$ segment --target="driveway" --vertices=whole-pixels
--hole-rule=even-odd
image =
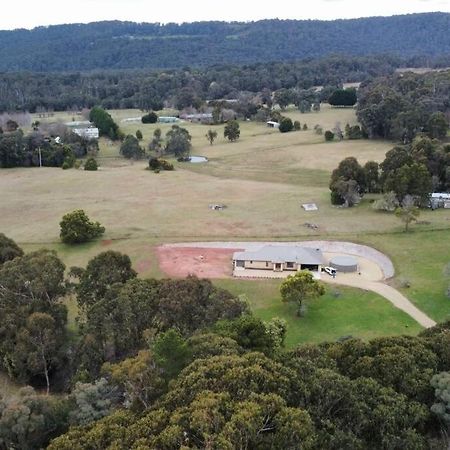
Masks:
[[[395,275],[394,267],[389,257],[374,248],[349,242],[337,241],[298,241],[296,242],[207,242],[166,244],[161,247],[177,248],[220,249],[242,249],[246,251],[255,251],[266,245],[287,246],[296,245],[321,249],[327,261],[337,255],[351,255],[357,258],[360,269],[360,273],[339,273],[335,279],[324,274],[322,281],[333,284],[344,285],[375,292],[388,300],[396,307],[409,315],[425,328],[433,327],[437,323],[420,310],[399,291],[384,282]],[[267,278],[271,278],[272,272],[267,272]]]

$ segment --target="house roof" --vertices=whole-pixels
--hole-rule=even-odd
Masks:
[[[280,246],[268,245],[270,246],[265,246],[256,251],[250,252],[237,252],[233,254],[233,260],[269,261],[274,263],[295,262],[301,264],[319,265],[324,263],[324,258],[320,249],[296,246]]]

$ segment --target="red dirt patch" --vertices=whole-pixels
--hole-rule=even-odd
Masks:
[[[160,269],[170,277],[185,277],[189,275],[195,275],[200,278],[228,278],[232,276],[232,256],[235,251],[244,251],[240,249],[226,249],[210,248],[188,247],[179,247],[161,246],[156,248],[156,253],[158,258]]]
[[[108,246],[112,244],[112,240],[101,240],[101,246]]]

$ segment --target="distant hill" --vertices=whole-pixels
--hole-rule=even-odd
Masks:
[[[204,22],[181,24],[141,24],[115,21],[41,27],[29,30],[0,31],[0,71],[80,71],[102,69],[169,68],[208,66],[215,64],[248,63],[271,61],[289,61],[340,53],[351,55],[388,54],[405,56],[424,55],[437,56],[450,53],[450,13],[428,13],[398,16],[328,21],[265,20],[247,23]]]

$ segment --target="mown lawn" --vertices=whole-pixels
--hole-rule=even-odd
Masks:
[[[422,329],[414,320],[401,311],[393,307],[388,301],[374,293],[346,287],[328,287],[325,295],[319,299],[309,302],[306,316],[301,318],[296,315],[296,306],[289,304],[283,304],[280,299],[279,290],[280,280],[218,280],[214,283],[237,295],[243,294],[248,298],[251,308],[255,315],[265,320],[277,317],[284,319],[288,325],[288,332],[286,342],[287,347],[293,347],[301,343],[316,343],[326,341],[334,341],[345,336],[350,336],[366,339],[389,335],[416,334]],[[334,295],[339,291],[339,296]]]

